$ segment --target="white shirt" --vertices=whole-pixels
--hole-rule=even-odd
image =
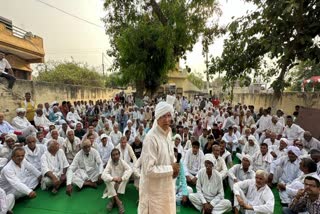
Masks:
[[[256,125],[259,126],[257,130],[260,133],[264,132],[265,130],[269,129],[270,121],[272,117],[269,115],[265,116],[263,114],[257,122]]]
[[[120,138],[122,137],[122,133],[119,131],[118,130],[116,134],[115,131],[112,131],[110,134],[111,139],[114,146],[115,148],[120,142]]]
[[[196,175],[201,168],[205,166],[203,164],[204,162],[204,155],[202,151],[200,149],[197,155],[194,155],[192,151],[192,148],[189,148],[185,154],[184,161],[185,176],[187,176]]]
[[[293,140],[298,139],[302,139],[304,132],[304,131],[299,125],[293,124],[292,125],[290,128],[287,124],[285,127],[283,132],[283,136],[287,138],[288,140],[293,142]]]
[[[70,165],[72,162],[72,161],[77,153],[80,151],[81,147],[81,141],[78,137],[74,136],[74,140],[72,144],[68,138],[65,139],[63,143],[62,148],[65,153],[66,156],[69,163]]]
[[[301,172],[299,167],[300,163],[300,159],[298,157],[294,162],[290,162],[288,156],[283,156],[272,162],[270,168],[270,173],[274,174],[275,171],[277,166],[282,168],[283,173],[282,174],[279,181],[286,184],[286,183],[290,183],[295,179],[300,176],[302,172]]]
[[[224,179],[227,177],[228,169],[226,165],[225,161],[220,155],[217,160],[216,158],[216,164],[214,165],[214,169],[216,169],[220,174],[223,180]]]
[[[69,112],[68,113],[66,117],[66,120],[69,122],[73,122],[74,123],[81,120],[81,119],[77,112],[72,113],[71,111]]]
[[[255,176],[255,172],[251,169],[251,165],[249,168],[247,172],[244,172],[242,165],[243,164],[236,164],[231,168],[229,169],[228,174],[229,177],[234,180],[234,179],[238,179],[236,180],[241,181],[249,179],[253,179]]]
[[[282,135],[283,131],[284,128],[280,122],[276,122],[278,123],[274,124],[271,119],[270,122],[268,130],[270,130],[272,132],[276,133],[276,135]]]
[[[33,191],[30,187],[28,182],[31,174],[34,176],[38,177],[42,174],[35,167],[26,160],[22,160],[21,167],[18,166],[11,160],[3,169],[1,172],[0,183],[0,187],[4,189],[7,194],[13,193],[17,191],[18,191],[26,195],[27,195]]]
[[[125,161],[130,165],[131,165],[131,160],[132,160],[134,164],[137,160],[137,159],[131,146],[127,143],[125,149],[122,149],[121,144],[119,144],[115,147],[118,148],[120,151],[120,159],[124,160]]]
[[[5,72],[5,69],[11,69],[11,67],[8,61],[4,58],[1,60],[0,61],[0,74],[3,72]]]
[[[308,151],[310,151],[312,149],[316,149],[320,150],[320,141],[313,137],[312,138],[310,141],[306,141],[303,137],[302,140],[302,142],[304,146],[304,148]]]
[[[265,186],[260,188],[261,189],[257,189],[255,179],[251,179],[249,180],[241,181],[234,184],[233,191],[235,196],[236,195],[240,195],[240,190],[242,190],[245,194],[246,199],[247,203],[253,207],[253,211],[247,210],[246,210],[245,214],[273,214],[274,210],[274,205],[275,201],[274,196],[270,188],[266,185]]]
[[[39,144],[37,144],[33,152],[27,145],[25,147],[24,145],[25,153],[25,159],[31,164],[38,170],[41,171],[41,159],[42,155],[46,152],[47,148],[43,145]]]
[[[250,145],[248,141],[244,146],[242,151],[242,155],[246,155],[247,154],[251,156],[252,157],[255,153],[259,151],[259,145],[255,143],[254,144],[253,146]]]
[[[273,159],[272,155],[268,152],[263,156],[260,150],[258,150],[253,156],[252,158],[253,168],[254,171],[261,170],[265,170],[263,171],[269,172],[270,168],[270,165],[273,160]]]
[[[114,145],[112,143],[110,138],[109,138],[105,146],[104,147],[103,143],[99,143],[98,146],[98,151],[102,160],[104,166],[105,165],[107,164],[109,159],[110,159],[111,153],[112,149],[113,151]]]
[[[221,175],[220,176],[219,172],[214,169],[212,170],[212,174],[209,180],[207,173],[206,172],[206,168],[202,168],[199,172],[198,174],[198,178],[196,186],[197,192],[199,194],[202,204],[209,202],[214,207],[222,200],[224,199],[224,192]]]
[[[231,137],[228,132],[227,133],[226,132],[222,138],[222,141],[223,139],[226,143],[231,142],[235,143],[233,144],[238,144],[238,139],[234,133],[232,133]]]
[[[12,122],[12,126],[18,130],[22,130],[30,126],[32,126],[30,122],[28,121],[26,117],[21,117],[17,116],[13,118]]]
[[[82,169],[86,171],[89,175],[97,172],[102,175],[103,168],[103,164],[99,154],[98,151],[93,148],[91,148],[87,156],[81,149],[78,153],[77,153],[72,163],[68,169],[67,174],[67,185],[71,184],[72,183],[73,173],[74,172],[78,169]]]
[[[48,151],[47,150],[41,158],[41,164],[42,174],[44,177],[46,173],[50,171],[56,175],[57,176],[59,176],[63,174],[63,169],[69,167],[69,164],[63,150],[59,149],[55,156],[54,156]]]

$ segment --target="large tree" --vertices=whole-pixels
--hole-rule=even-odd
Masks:
[[[250,13],[233,21],[229,26],[228,30],[230,37],[225,43],[223,53],[219,61],[221,66],[217,68],[226,72],[226,78],[232,81],[235,77],[240,77],[247,76],[253,73],[257,75],[262,72],[266,76],[277,76],[275,80],[272,84],[276,97],[280,97],[283,90],[288,85],[284,80],[289,71],[301,61],[310,60],[314,60],[317,64],[320,59],[320,51],[319,46],[315,45],[314,41],[320,32],[320,3],[316,0],[292,0],[288,1],[260,0],[246,0],[246,2],[255,3],[257,9]],[[268,57],[277,61],[277,69],[266,70],[261,69],[264,57]]]
[[[78,62],[68,62],[50,61],[46,63],[37,66],[38,76],[33,78],[37,81],[42,81],[58,83],[64,84],[81,85],[85,86],[104,87],[104,83],[102,75],[98,73],[92,68],[91,68],[86,64]]]
[[[154,92],[160,85],[166,81],[166,75],[169,70],[172,69],[181,57],[185,57],[186,51],[191,51],[194,44],[198,41],[200,37],[208,32],[214,34],[219,32],[217,25],[212,21],[211,17],[215,14],[220,13],[216,0],[187,0],[189,1],[155,0],[106,0],[104,5],[107,13],[105,19],[106,27],[106,32],[109,36],[111,43],[111,50],[107,53],[115,59],[112,68],[115,71],[119,71],[127,81],[135,84],[137,91],[137,96],[142,97],[144,91]]]

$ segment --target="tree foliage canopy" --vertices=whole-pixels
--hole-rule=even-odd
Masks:
[[[133,82],[137,88],[137,95],[140,97],[145,89],[152,92],[156,90],[158,86],[166,81],[166,75],[168,71],[174,67],[179,58],[184,57],[187,51],[191,51],[194,44],[198,41],[199,37],[207,32],[217,33],[219,30],[216,24],[209,20],[212,15],[220,12],[215,0],[202,0],[174,1],[162,0],[158,1],[152,0],[105,0],[104,6],[107,13],[105,19],[106,27],[106,31],[110,38],[111,42],[111,50],[107,53],[115,59],[111,70],[119,71],[127,82]]]
[[[187,78],[189,78],[187,79],[200,89],[202,89],[204,85],[203,79],[203,75],[199,72],[191,72],[193,73],[189,73]]]
[[[245,0],[256,5],[257,9],[250,13],[233,21],[228,27],[228,31],[230,35],[229,39],[225,41],[223,54],[220,59],[215,60],[212,72],[226,72],[226,80],[233,80],[241,77],[245,77],[251,74],[260,75],[263,71],[263,75],[268,77],[277,75],[276,79],[272,84],[275,94],[279,97],[284,88],[289,85],[285,81],[285,77],[288,72],[301,61],[310,60],[314,60],[317,64],[320,59],[320,47],[314,44],[315,38],[319,35],[320,29],[320,3],[316,0],[311,0],[307,1],[301,0],[279,1],[267,0],[263,1],[257,0]],[[266,56],[276,60],[277,64],[277,69],[271,69],[266,71],[261,69],[263,60]]]
[[[85,86],[104,87],[104,83],[102,75],[101,75],[91,68],[86,64],[81,63],[77,62],[66,62],[50,61],[46,64],[42,64],[37,67],[38,72],[38,76],[34,78],[37,81],[42,81],[58,83],[64,84],[81,85]]]

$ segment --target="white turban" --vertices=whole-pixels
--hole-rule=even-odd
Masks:
[[[289,143],[288,139],[284,138],[282,138],[281,137],[280,142],[282,141],[288,145]]]
[[[210,161],[214,166],[216,164],[216,160],[214,156],[212,155],[214,154],[205,154],[204,158],[204,162],[206,161]]]
[[[252,160],[251,156],[247,155],[243,155],[241,160],[243,160],[243,158],[245,158],[249,160],[251,166],[252,164]]]
[[[181,142],[182,138],[181,138],[180,134],[176,134],[174,137],[174,140],[178,138]]]
[[[299,148],[295,146],[289,146],[287,149],[288,152],[291,151],[298,157],[301,155],[301,152]]]
[[[129,118],[129,120],[127,120],[127,125],[128,123],[132,123],[132,122]]]
[[[168,113],[171,113],[172,117],[174,112],[173,106],[167,103],[168,102],[161,101],[163,102],[159,102],[156,106],[155,111],[155,119],[157,120],[162,116]]]
[[[173,105],[176,99],[174,96],[168,95],[167,94],[166,101],[167,103]]]
[[[14,140],[16,143],[17,139],[17,136],[15,134],[11,133],[9,135],[8,133],[5,137],[5,141],[9,140],[10,139]]]
[[[319,181],[317,182],[320,182],[320,177],[316,174],[312,174],[308,176],[305,177],[311,177]]]
[[[16,113],[19,113],[26,112],[26,109],[24,108],[17,108],[16,111]]]

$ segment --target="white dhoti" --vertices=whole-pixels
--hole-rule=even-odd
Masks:
[[[1,214],[3,213],[7,213],[7,211],[11,211],[13,209],[15,202],[15,196],[12,194],[8,194],[7,196],[4,190],[0,188],[0,212]]]
[[[42,190],[46,190],[54,185],[53,184],[53,183],[51,178],[47,176],[44,176],[41,181],[41,188]],[[59,179],[60,179],[61,175],[56,173],[52,173]]]
[[[105,182],[106,186],[106,188],[102,197],[102,198],[106,198],[106,197],[110,198],[116,196],[118,194],[124,194],[125,192],[126,187],[128,180],[124,181],[123,181],[119,184],[115,183],[114,181],[110,182]]]
[[[184,196],[182,192],[182,188],[181,188],[177,190],[176,193],[176,201],[181,201],[183,197]],[[191,187],[187,186],[187,190],[190,196],[191,193],[193,193],[193,189]]]
[[[81,189],[85,181],[92,180],[90,181],[94,182],[98,181],[99,175],[100,174],[98,170],[94,170],[87,172],[83,169],[77,169],[74,173],[72,179],[72,183],[76,185]]]
[[[215,203],[216,205],[213,207],[212,214],[222,214],[231,210],[232,206],[230,201],[225,199],[220,200],[219,198]],[[200,211],[202,210],[203,206],[201,199],[201,196],[198,194],[200,193],[192,193],[189,195],[189,199],[194,206]]]
[[[28,176],[27,176],[22,180],[22,184],[23,183],[31,189],[34,190],[37,186],[39,183],[38,178],[36,176],[32,175]],[[26,194],[21,192],[18,190],[14,188],[11,188],[10,190],[5,193],[9,194],[13,194],[17,200],[18,197],[19,198],[26,196]]]

